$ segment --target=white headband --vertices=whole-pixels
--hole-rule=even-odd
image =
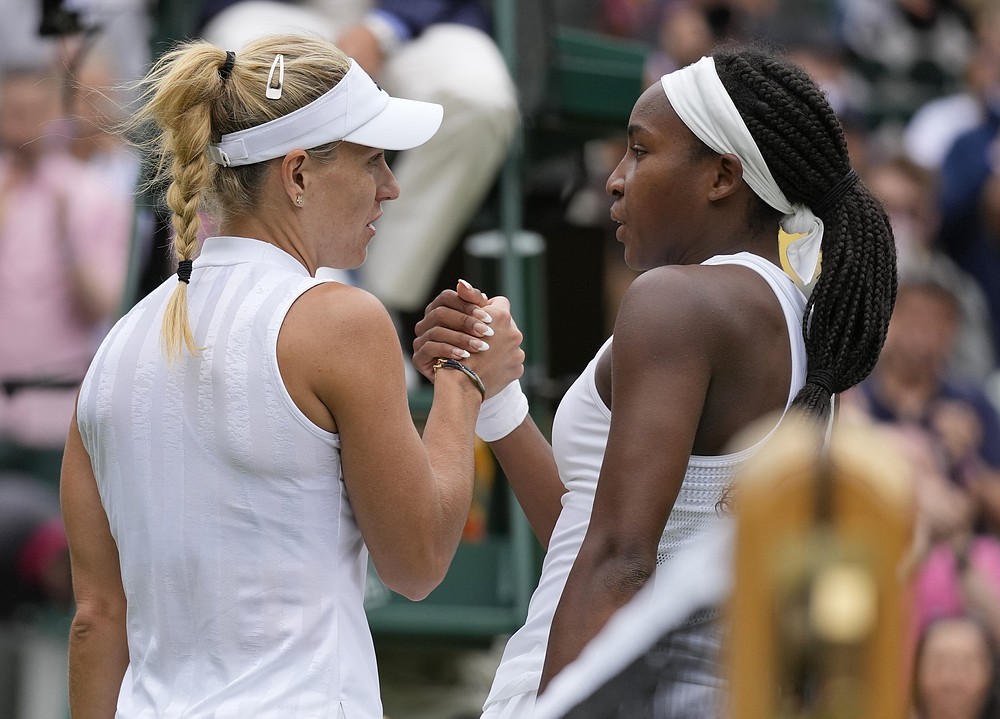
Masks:
[[[776,183],[743,119],[718,76],[713,57],[704,57],[696,62],[662,77],[661,84],[670,104],[684,123],[701,141],[720,154],[735,154],[743,163],[743,178],[754,192],[769,205],[783,214],[781,228],[790,235],[805,235],[791,241],[785,250],[788,263],[799,284],[810,290],[815,280],[824,228],[823,223],[806,205],[790,203]]]
[[[443,108],[436,104],[391,97],[376,84],[355,61],[351,60],[351,67],[338,84],[312,102],[286,115],[254,127],[223,135],[218,143],[211,143],[207,150],[212,161],[227,167],[253,164],[282,156],[294,149],[308,149],[339,140],[386,150],[406,150],[422,144],[435,134],[442,121]]]

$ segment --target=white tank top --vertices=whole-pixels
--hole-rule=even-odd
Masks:
[[[609,338],[561,400],[553,421],[552,446],[561,479],[567,490],[543,563],[539,583],[530,601],[525,625],[509,639],[484,708],[488,717],[504,717],[502,703],[520,694],[537,690],[548,640],[550,625],[564,585],[586,534],[610,427],[611,412],[598,393],[595,378],[597,364],[614,338]],[[742,463],[764,443],[767,437],[753,446],[734,454],[715,456],[692,456],[677,498],[659,542],[657,565],[663,564],[717,522],[724,522],[716,506]],[[778,299],[784,314],[790,343],[792,371],[785,411],[805,381],[806,357],[801,328],[806,299],[788,276],[767,260],[750,253],[714,256],[702,265],[737,264],[753,269],[766,281]]]
[[[310,718],[382,719],[374,651],[363,607],[367,554],[342,482],[338,436],[316,426],[295,406],[279,375],[276,352],[277,335],[288,309],[301,294],[318,283],[297,260],[270,244],[250,239],[225,237],[207,239],[188,288],[190,320],[201,358],[185,353],[173,366],[166,364],[160,342],[161,318],[177,278],[168,279],[117,323],[99,350],[83,384],[78,406],[79,426],[118,549],[126,597],[129,664],[119,695],[117,717]]]

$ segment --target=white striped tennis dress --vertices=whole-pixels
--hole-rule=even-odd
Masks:
[[[363,607],[367,552],[354,519],[341,474],[338,436],[316,427],[294,405],[279,376],[275,344],[285,313],[300,295],[318,283],[297,260],[273,246],[250,238],[209,238],[194,268],[188,292],[191,322],[201,358],[186,353],[172,366],[165,362],[159,339],[163,310],[178,280],[170,278],[117,323],[99,350],[83,384],[77,419],[118,549],[126,597],[129,664],[119,695],[117,716],[123,719],[154,718],[382,719],[375,655]]]

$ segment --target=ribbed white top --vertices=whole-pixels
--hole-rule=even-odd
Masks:
[[[521,693],[537,689],[545,654],[551,621],[569,573],[587,530],[611,422],[611,412],[599,395],[595,381],[596,366],[614,338],[609,338],[560,402],[553,424],[552,445],[561,478],[568,491],[562,497],[563,508],[554,528],[543,564],[539,583],[530,601],[525,625],[512,636],[506,647],[485,707]],[[706,457],[692,455],[680,490],[659,543],[657,565],[663,564],[722,519],[716,507],[741,464],[759,448],[765,439],[751,447],[734,454]],[[770,262],[750,253],[715,256],[702,264],[737,264],[753,269],[766,280],[780,302],[786,321],[791,348],[792,370],[786,409],[805,381],[806,357],[801,325],[806,299],[790,278]]]
[[[732,454],[716,456],[691,456],[685,476],[658,547],[657,565],[663,564],[705,530],[713,521],[722,521],[718,505],[741,465],[758,450],[776,429],[777,425],[767,435],[752,446]],[[790,342],[791,378],[785,411],[805,382],[807,358],[801,329],[806,298],[788,276],[772,263],[754,254],[745,252],[734,255],[720,255],[705,261],[705,265],[735,264],[753,269],[766,281],[779,300],[786,322]]]
[[[128,606],[127,625],[130,662],[119,696],[118,717],[242,717],[382,719],[374,652],[363,607],[367,554],[345,492],[340,466],[339,437],[312,424],[293,403],[277,371],[276,340],[284,317],[295,299],[318,283],[297,260],[268,243],[244,238],[210,238],[195,265],[188,292],[190,319],[201,358],[186,353],[172,366],[165,362],[160,343],[161,319],[177,278],[170,278],[118,322],[102,345],[84,381],[78,406],[79,424],[119,553]]]

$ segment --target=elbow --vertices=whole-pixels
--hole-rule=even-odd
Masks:
[[[422,601],[441,583],[443,576],[433,576],[425,574],[395,577],[391,579],[382,578],[383,583],[392,591],[414,602]]]
[[[412,601],[423,601],[443,580],[451,563],[451,556],[445,557],[428,553],[418,559],[388,568],[385,574],[376,563],[376,569],[382,582],[392,591]]]
[[[587,557],[580,569],[596,580],[601,591],[627,599],[642,589],[655,570],[655,549],[651,552],[644,544],[610,537],[596,542],[591,552],[585,554],[581,551],[581,557]]]
[[[71,637],[78,641],[111,631],[124,631],[126,616],[126,606],[123,600],[96,600],[78,601],[76,611],[73,618],[70,630]]]
[[[392,590],[395,591],[411,601],[418,602],[423,600],[437,587],[440,582],[411,581]]]
[[[615,566],[617,571],[610,574],[608,578],[609,589],[614,593],[619,594],[626,598],[630,598],[639,592],[651,577],[655,566],[655,562],[647,562],[638,558],[631,557],[621,559]]]

